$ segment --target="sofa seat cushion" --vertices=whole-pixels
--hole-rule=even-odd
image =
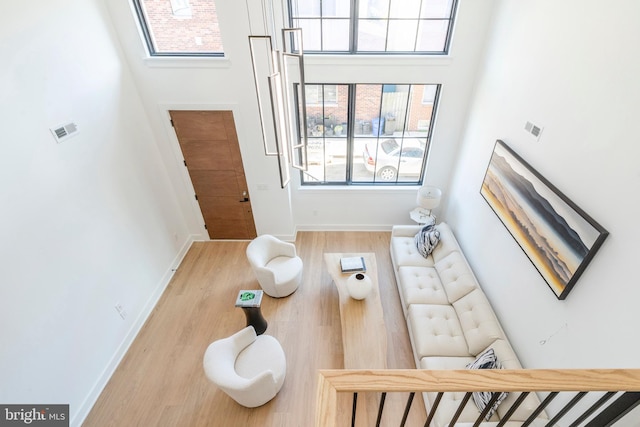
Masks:
[[[416,360],[426,356],[471,356],[457,316],[453,307],[449,305],[419,304],[413,304],[408,308],[407,321],[408,328],[412,338]]]
[[[414,238],[415,234],[410,236],[404,237],[400,236],[396,237],[392,237],[390,245],[391,254],[394,267],[398,269],[402,266],[410,266],[433,267],[435,262],[431,256],[424,258],[419,252],[416,246]]]
[[[401,294],[405,310],[412,304],[448,304],[447,296],[436,270],[431,267],[422,267],[404,266],[399,268],[399,280],[398,287]]]
[[[469,353],[476,356],[496,340],[503,337],[502,331],[497,319],[485,295],[480,289],[476,289],[452,304],[462,328],[468,347]]]
[[[464,257],[460,252],[454,251],[449,254],[435,263],[435,268],[446,291],[449,303],[453,303],[479,287],[479,286]]]
[[[475,360],[475,358],[471,356],[456,357],[440,356],[432,357],[424,357],[420,359],[420,365],[419,369],[434,370],[463,370],[467,365]]]

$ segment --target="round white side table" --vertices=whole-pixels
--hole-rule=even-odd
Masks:
[[[410,213],[410,218],[414,221],[419,224],[431,224],[429,223],[435,224],[436,218],[434,215],[430,214],[428,210],[420,207],[415,207]]]

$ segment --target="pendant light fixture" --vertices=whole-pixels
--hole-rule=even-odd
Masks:
[[[249,41],[252,64],[265,156],[277,156],[281,187],[285,188],[290,180],[290,167],[307,171],[307,140],[303,37],[301,28],[282,28],[281,33],[282,37],[281,50],[274,46],[275,39],[270,35],[249,35]],[[265,30],[275,27],[272,13],[269,19],[264,1],[263,4],[263,18]],[[300,134],[300,143],[296,142]]]

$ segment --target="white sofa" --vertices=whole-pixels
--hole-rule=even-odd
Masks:
[[[390,251],[401,302],[409,333],[416,366],[420,369],[463,369],[486,349],[493,348],[497,359],[505,369],[522,369],[521,365],[487,299],[468,264],[450,227],[444,222],[435,226],[440,233],[440,241],[430,255],[425,258],[418,252],[414,237],[421,228],[418,224],[393,226],[390,245]],[[465,393],[445,393],[439,405],[432,425],[436,427],[448,425]],[[528,418],[540,402],[535,394],[530,394],[510,418],[517,425]],[[502,418],[517,398],[519,393],[510,393],[486,425],[491,425]],[[477,408],[470,399],[458,420],[458,424],[473,423],[480,414]],[[428,412],[436,397],[436,393],[423,393],[424,401]],[[546,419],[544,412],[539,418]]]

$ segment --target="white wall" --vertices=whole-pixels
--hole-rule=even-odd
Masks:
[[[0,122],[3,128],[0,146],[0,258],[3,264],[0,285],[0,402],[22,404],[62,403],[71,405],[72,426],[81,421],[168,281],[190,238],[177,204],[134,83],[120,54],[104,4],[98,0],[36,0],[4,3],[0,23]],[[71,121],[78,123],[80,134],[60,144],[55,142],[48,128]],[[119,301],[128,314],[123,321],[113,307]]]
[[[408,83],[441,84],[441,94],[429,156],[429,161],[424,182],[441,188],[446,197],[467,112],[493,12],[493,0],[461,0],[459,4],[455,27],[449,55],[442,57],[370,57],[366,59],[345,57],[321,58],[308,55],[305,60],[307,80],[311,82],[360,83]],[[392,224],[411,224],[408,212],[415,207],[416,186],[394,187],[385,189],[372,187],[361,189],[338,187],[318,189],[293,185],[291,191],[297,229],[389,229]],[[433,212],[438,216],[442,209],[438,209]]]
[[[177,192],[178,200],[187,222],[190,232],[200,239],[209,240],[199,208],[193,196],[193,190],[174,131],[168,124],[168,110],[175,109],[233,110],[257,230],[259,234],[268,233],[288,238],[294,235],[289,189],[280,189],[277,161],[275,157],[264,157],[259,119],[249,51],[248,36],[250,32],[245,1],[217,0],[216,4],[226,59],[183,59],[147,58],[146,50],[140,36],[135,16],[128,1],[104,0],[107,4],[148,115],[155,138],[173,185]],[[259,9],[259,3],[254,1],[254,6]]]
[[[639,238],[640,146],[637,142],[640,90],[640,26],[636,23],[640,12],[640,3],[634,0],[608,2],[576,0],[501,0],[488,52],[464,136],[446,213],[483,287],[486,291],[526,368],[603,368],[640,367],[637,356],[640,350],[637,331],[640,289],[637,285],[636,257]],[[496,139],[502,139],[542,174],[611,233],[565,301],[558,300],[478,192]],[[527,120],[545,127],[540,140],[536,142],[522,130]]]
[[[178,60],[144,59],[145,52],[131,9],[124,1],[106,0],[151,121],[153,130],[173,183],[178,190],[180,202],[192,233],[206,239],[201,218],[173,131],[166,124],[166,106],[180,106],[184,108],[223,108],[233,104],[238,130],[238,135],[258,233],[269,233],[292,239],[298,229],[389,229],[392,224],[411,222],[407,214],[415,205],[415,187],[387,189],[317,189],[299,188],[299,174],[294,170],[292,184],[285,190],[280,189],[276,158],[264,157],[247,37],[250,33],[261,34],[261,6],[258,0],[249,1],[249,12],[244,1],[220,0],[216,2],[227,60]],[[443,87],[427,178],[428,183],[447,188],[463,123],[466,116],[478,65],[484,49],[484,42],[491,18],[494,0],[462,0],[449,58],[432,59],[420,58],[402,59],[398,58],[368,59],[363,62],[348,58],[322,58],[307,56],[305,73],[308,81],[348,83],[357,82],[388,83],[441,83]]]
[[[204,239],[204,231],[175,139],[165,117],[170,108],[218,108],[234,110],[258,231],[291,237],[297,228],[379,228],[408,221],[407,213],[413,206],[416,190],[386,189],[335,190],[279,189],[276,160],[263,157],[248,52],[249,25],[245,1],[217,0],[227,59],[223,61],[147,61],[128,2],[107,0],[110,19],[100,0],[37,0],[25,4],[11,1],[0,18],[0,117],[3,127],[0,161],[0,182],[3,279],[0,283],[0,378],[0,402],[70,403],[75,424],[82,418],[162,290],[192,234]],[[462,1],[450,59],[370,62],[363,68],[343,59],[309,61],[308,79],[342,82],[443,83],[443,90],[427,181],[445,189],[444,219],[450,221],[526,367],[637,367],[636,304],[640,297],[633,269],[638,237],[639,150],[632,127],[638,113],[640,63],[638,52],[640,6],[633,0],[616,0],[614,7],[596,1],[502,0],[469,118],[465,118],[495,0]],[[478,193],[494,141],[501,138],[612,233],[566,301],[558,301]],[[70,120],[79,124],[81,134],[57,146],[47,129]],[[545,127],[540,143],[532,142],[521,128],[528,119]],[[124,322],[113,309],[116,302],[122,302],[129,315]]]

